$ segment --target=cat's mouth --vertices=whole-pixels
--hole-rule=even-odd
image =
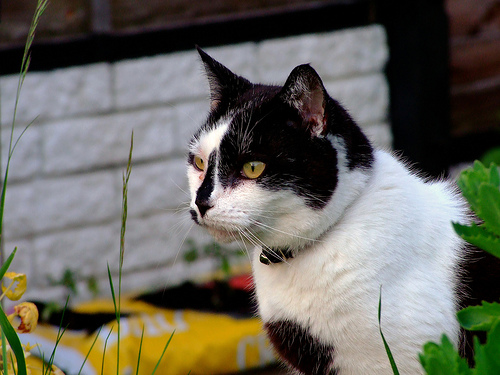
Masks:
[[[200,221],[197,214],[196,210],[189,210],[193,220],[199,225],[205,228],[214,239],[219,242],[227,243],[235,241],[239,236],[239,232],[236,228],[229,229],[218,226],[214,226],[204,221]]]
[[[215,220],[204,218],[200,218],[195,210],[190,210],[191,215],[194,222],[208,231],[211,236],[218,242],[224,243],[228,243],[236,241],[241,241],[245,242],[245,240],[252,242],[248,237],[257,237],[257,227],[253,224],[242,227],[234,223],[225,225],[219,220]]]

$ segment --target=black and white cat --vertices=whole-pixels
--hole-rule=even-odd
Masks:
[[[423,343],[439,340],[443,333],[459,345],[460,331],[455,314],[460,301],[458,269],[465,256],[465,245],[452,229],[451,221],[468,222],[467,207],[452,185],[443,181],[425,181],[389,153],[374,148],[346,111],[328,95],[318,74],[309,64],[295,67],[282,87],[256,84],[234,74],[203,51],[199,51],[209,79],[211,108],[208,118],[190,141],[188,163],[192,219],[221,242],[238,241],[255,246],[252,262],[258,309],[268,336],[276,351],[287,365],[298,374],[393,374],[381,337],[377,318],[379,298],[382,289],[382,328],[401,374],[418,374],[422,372],[418,359]]]

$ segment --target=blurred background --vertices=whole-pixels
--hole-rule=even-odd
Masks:
[[[32,62],[20,99],[14,133],[16,138],[28,123],[35,120],[20,140],[12,161],[6,207],[3,239],[6,253],[19,248],[13,267],[29,276],[27,298],[62,304],[69,292],[73,304],[109,295],[107,263],[115,276],[118,270],[122,172],[126,164],[132,129],[134,133],[134,152],[129,194],[129,214],[122,288],[128,293],[152,293],[179,286],[188,281],[199,284],[249,273],[248,256],[239,252],[237,246],[221,247],[192,225],[187,208],[188,197],[185,170],[186,144],[208,112],[208,87],[194,45],[198,45],[235,72],[254,81],[282,84],[295,65],[310,62],[320,73],[330,94],[342,102],[377,146],[396,151],[432,177],[453,174],[464,165],[500,147],[500,0],[395,1],[373,0],[100,0],[52,0],[39,23],[32,51]],[[35,0],[0,0],[0,73],[2,161],[5,165],[24,44],[36,5]]]

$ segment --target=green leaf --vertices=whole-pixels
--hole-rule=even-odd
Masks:
[[[87,287],[90,292],[91,292],[92,296],[96,297],[99,293],[99,286],[97,278],[94,276],[90,276],[87,280]]]
[[[494,164],[490,165],[490,184],[498,188],[500,188],[500,174],[499,170],[498,165]],[[498,150],[500,154],[500,147]]]
[[[229,277],[230,275],[231,268],[229,260],[227,256],[221,256],[221,269],[226,277]]]
[[[500,235],[500,192],[499,188],[490,184],[482,183],[479,187],[478,195],[479,209],[477,213],[480,218],[484,220],[484,225],[492,231],[498,235]]]
[[[114,285],[109,264],[107,264],[108,279],[110,287],[110,289],[112,297],[113,305],[114,303],[115,316],[118,323],[120,322],[120,314],[118,310],[117,301],[115,293]]]
[[[0,269],[0,282],[1,280],[9,268],[12,261],[17,251],[17,246],[10,255],[5,261],[2,265]]]
[[[490,177],[491,172],[480,162],[476,160],[474,163],[473,167],[463,171],[458,178],[457,183],[461,190],[464,197],[466,198],[474,212],[477,212],[479,206],[478,202],[479,198],[479,186],[483,183],[489,183]]]
[[[497,257],[500,257],[500,237],[496,236],[491,232],[487,230],[484,226],[479,226],[473,223],[471,226],[465,226],[457,223],[453,223],[454,228],[457,233],[466,241],[488,252]]]
[[[500,374],[500,322],[497,320],[488,334],[486,344],[480,345],[479,341],[476,336],[474,339],[475,363],[476,365],[475,369],[475,373],[479,375],[496,375]]]
[[[500,320],[500,303],[489,303],[483,300],[482,305],[470,306],[458,312],[457,317],[462,327],[468,330],[479,331],[489,331],[494,324]]]
[[[183,255],[185,262],[190,263],[192,263],[198,259],[198,252],[196,248],[192,248],[188,250],[183,254]]]
[[[26,363],[23,349],[21,343],[17,334],[12,326],[3,310],[0,304],[0,325],[1,329],[8,341],[16,358],[17,363],[18,367],[17,375],[27,375]]]
[[[423,353],[419,354],[420,361],[427,374],[432,375],[471,375],[472,371],[469,368],[465,359],[460,357],[459,353],[457,351],[446,335],[443,334],[440,345],[430,342],[425,344],[423,348]]]
[[[500,163],[500,147],[498,147],[492,149],[488,151],[481,157],[481,161],[485,166],[489,166],[493,163],[497,164],[498,166]]]

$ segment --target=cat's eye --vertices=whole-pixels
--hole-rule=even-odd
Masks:
[[[243,165],[242,172],[244,176],[250,179],[254,179],[259,177],[264,171],[265,167],[265,163],[258,161],[250,161],[252,162],[248,162]]]
[[[194,166],[200,171],[204,171],[205,167],[204,162],[204,160],[198,156],[194,156]]]

